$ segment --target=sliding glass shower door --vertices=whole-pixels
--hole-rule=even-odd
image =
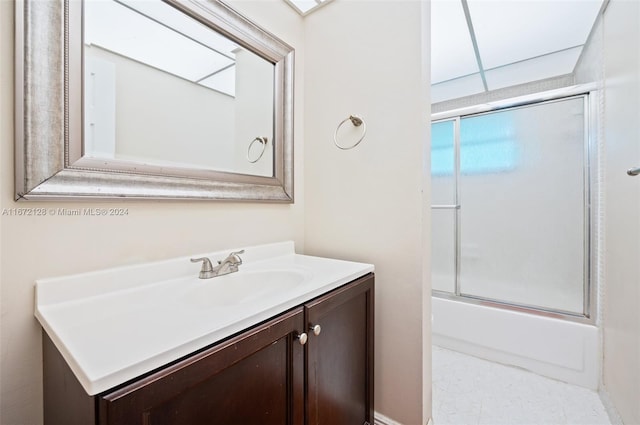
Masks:
[[[432,126],[432,250],[433,289],[437,293],[448,293],[467,298],[484,300],[576,315],[588,314],[589,236],[588,192],[589,182],[589,158],[587,126],[587,96],[578,96],[434,122]]]
[[[455,152],[457,129],[459,120],[456,119],[432,124],[432,227],[432,235],[431,239],[432,247],[432,289],[440,291],[455,293],[457,275],[457,230],[458,226],[457,203],[457,168],[458,164]]]

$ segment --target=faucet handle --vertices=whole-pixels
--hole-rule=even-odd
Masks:
[[[246,251],[243,249],[242,250],[230,253],[224,260],[220,260],[219,259],[218,264],[222,264],[224,262],[229,261],[233,258],[233,265],[236,266],[243,264],[242,259],[238,254],[242,254]]]
[[[229,255],[238,259],[239,261],[238,265],[239,264],[242,264],[242,260],[240,256],[239,258],[239,254],[244,254],[245,250],[243,248],[242,250],[235,252],[233,252]]]
[[[194,263],[202,261],[202,267],[198,277],[201,279],[205,279],[213,277],[213,268],[210,260],[206,257],[201,257],[203,258],[191,258],[190,261]]]

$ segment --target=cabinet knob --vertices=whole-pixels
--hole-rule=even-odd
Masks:
[[[314,335],[318,336],[319,335],[320,335],[322,329],[320,325],[318,324],[314,325],[311,325],[309,329],[311,331],[313,331]]]
[[[308,337],[307,333],[302,333],[296,336],[296,337],[301,345],[305,345],[307,341]]]

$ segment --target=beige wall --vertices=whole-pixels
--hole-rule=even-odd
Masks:
[[[640,424],[640,318],[640,195],[640,177],[630,177],[625,174],[627,168],[640,166],[640,4],[635,1],[613,0],[604,13],[605,91],[605,263],[604,330],[604,359],[603,370],[604,386],[625,424]]]
[[[371,262],[376,265],[376,410],[405,425],[426,424],[431,412],[430,298],[428,233],[429,229],[429,194],[428,177],[429,127],[429,4],[421,1],[357,1],[337,0],[303,20],[281,0],[228,0],[233,7],[296,48],[295,97],[295,205],[190,202],[114,202],[107,205],[129,209],[127,217],[28,217],[0,216],[0,290],[1,327],[0,332],[0,424],[38,424],[42,422],[42,387],[40,329],[33,315],[33,280],[244,245],[294,239],[298,252]],[[13,2],[0,1],[0,162],[1,166],[0,207],[89,207],[95,203],[13,203],[13,60]],[[332,145],[332,137],[336,124],[351,113],[361,114],[367,119],[368,133],[364,142],[352,151],[340,151]]]
[[[296,73],[295,147],[296,155],[295,171],[296,201],[293,205],[199,202],[111,202],[109,206],[128,208],[129,214],[125,217],[30,217],[0,216],[1,251],[0,274],[0,315],[0,421],[3,425],[24,424],[38,424],[42,422],[42,388],[40,328],[33,316],[33,286],[35,279],[81,272],[120,265],[187,255],[238,246],[293,239],[299,251],[303,251],[304,221],[304,181],[302,160],[304,153],[302,127],[304,112],[302,106],[304,60],[302,54],[297,54]],[[91,207],[96,203],[13,203],[13,2],[0,0],[0,157],[1,163],[0,208],[37,207]],[[233,0],[231,4],[301,52],[303,39],[302,19],[282,1],[261,1]]]
[[[306,253],[369,262],[376,266],[375,401],[377,411],[394,420],[409,425],[425,424],[431,412],[430,373],[430,284],[424,273],[428,268],[428,244],[422,249],[428,229],[428,199],[428,186],[424,185],[423,164],[428,164],[429,100],[429,3],[416,1],[337,1],[307,16],[305,24],[305,117],[305,221],[305,247]],[[333,145],[333,135],[337,125],[351,114],[360,114],[366,119],[367,135],[363,142],[353,150],[341,151]],[[345,145],[356,140],[359,130],[346,123],[342,137]]]

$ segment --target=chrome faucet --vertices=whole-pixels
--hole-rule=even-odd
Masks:
[[[207,279],[228,274],[238,271],[238,266],[242,265],[242,260],[239,254],[243,254],[244,250],[233,252],[227,256],[224,260],[219,261],[217,266],[213,268],[211,261],[206,257],[194,259],[192,257],[191,262],[197,262],[202,261],[202,267],[198,277],[201,279]]]

